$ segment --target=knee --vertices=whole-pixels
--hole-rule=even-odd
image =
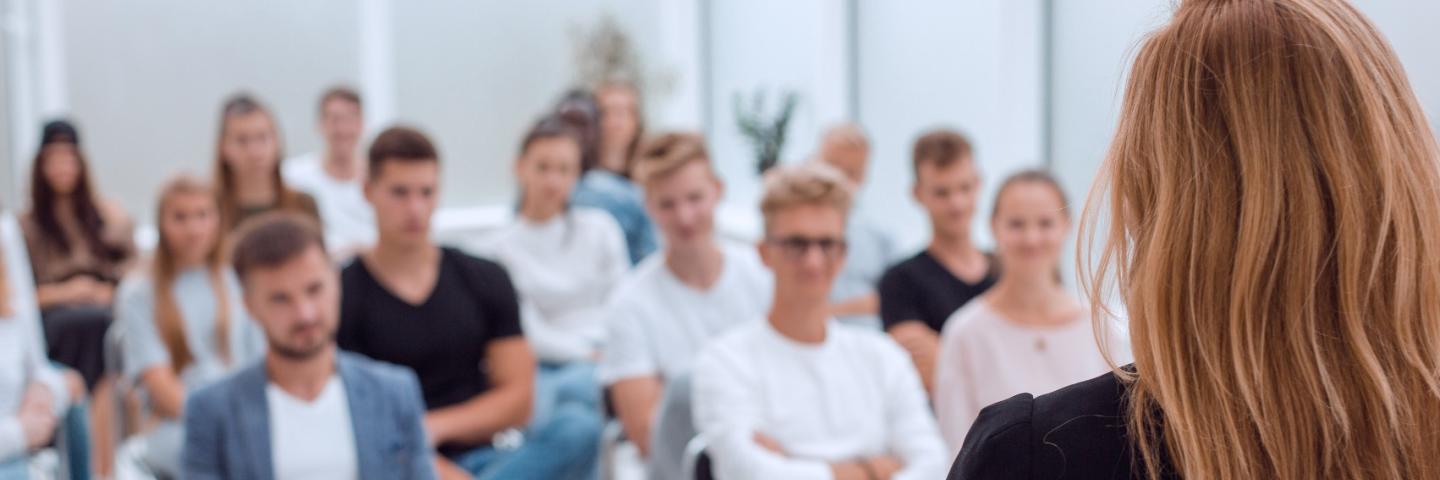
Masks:
[[[546,425],[538,433],[542,438],[536,440],[554,445],[558,449],[575,452],[588,452],[597,450],[603,425],[603,420],[598,411],[578,405],[570,404],[557,407]]]

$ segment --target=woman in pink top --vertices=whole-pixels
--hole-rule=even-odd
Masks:
[[[982,296],[962,307],[947,321],[942,332],[934,404],[944,438],[953,451],[958,451],[968,430],[983,407],[1020,393],[1041,394],[1109,372],[1111,367],[1098,346],[1097,337],[1115,343],[1113,352],[1128,352],[1124,336],[1109,328],[1102,329],[1103,337],[1098,337],[1089,317],[1089,308],[1072,295],[1061,281],[1058,267],[1061,249],[1070,230],[1071,220],[1064,193],[1052,176],[1041,171],[1025,171],[1007,178],[998,192],[991,221],[1001,272],[999,282]]]

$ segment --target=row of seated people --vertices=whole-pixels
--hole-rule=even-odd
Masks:
[[[341,277],[345,292],[338,340],[342,348],[411,368],[419,376],[427,411],[426,430],[442,455],[441,471],[503,477],[506,472],[592,472],[602,384],[628,439],[646,456],[652,477],[675,478],[688,440],[698,433],[690,414],[689,373],[696,354],[733,326],[774,315],[799,283],[770,280],[777,266],[749,247],[716,239],[713,213],[724,191],[698,136],[665,134],[619,155],[624,176],[585,157],[616,158],[590,152],[589,130],[616,131],[622,122],[638,137],[634,95],[615,87],[600,90],[603,108],[572,94],[524,138],[515,168],[522,192],[514,223],[464,247],[495,262],[477,261],[460,250],[430,248],[430,218],[438,199],[438,162],[390,162],[440,157],[421,134],[401,129],[376,138],[365,163],[340,154],[287,160],[282,172],[274,119],[257,101],[240,95],[224,106],[215,186],[186,177],[166,185],[156,213],[160,240],[147,268],[133,274],[117,289],[83,274],[57,290],[98,289],[104,296],[86,307],[106,314],[113,295],[124,379],[143,388],[144,443],[138,454],[146,469],[164,476],[179,473],[186,395],[263,355],[265,341],[240,301],[239,284],[225,265],[222,238],[244,219],[269,210],[290,210],[323,221],[333,259],[352,259]],[[980,407],[1014,392],[1050,389],[1104,371],[1106,364],[1085,334],[1087,311],[1060,286],[1054,271],[1070,217],[1055,181],[1038,172],[1015,177],[1001,190],[1023,192],[1021,203],[1041,199],[1036,215],[993,213],[999,258],[980,253],[968,234],[980,183],[967,140],[944,129],[921,136],[914,149],[915,197],[930,213],[934,237],[926,251],[891,267],[894,249],[878,225],[858,220],[844,203],[843,232],[815,243],[836,274],[824,283],[823,316],[866,331],[882,323],[911,359],[900,367],[886,362],[888,353],[839,351],[835,354],[886,378],[914,369],[923,388],[886,388],[909,397],[835,406],[830,422],[844,422],[851,412],[918,397],[926,415],[931,391],[953,451]],[[69,226],[67,232],[117,231],[89,243],[130,251],[128,219],[92,193],[73,125],[49,124],[33,177],[59,199],[85,198],[101,217],[99,229]],[[857,127],[843,126],[826,133],[818,158],[843,173],[847,192],[859,188],[867,169],[869,145]],[[321,124],[331,153],[355,149],[361,122],[359,96],[338,88],[321,98]],[[754,424],[757,444],[796,458],[836,458],[891,450],[840,444],[834,452],[809,452],[795,446],[835,434],[821,421],[800,432],[766,433]],[[726,374],[698,375],[693,390],[702,398],[769,391],[762,378],[727,378],[762,383],[714,384]],[[661,253],[649,256],[626,229],[626,210],[659,225],[665,241]],[[871,389],[847,367],[825,378],[811,397],[861,400],[846,389]],[[765,248],[805,253],[804,238],[772,235],[767,213]],[[790,372],[767,369],[782,385],[842,364],[822,362]],[[887,471],[905,462],[879,454],[849,467]],[[587,191],[635,193],[592,196],[600,206],[629,205],[609,213],[576,205]],[[976,333],[939,336],[951,317],[965,317]],[[118,273],[131,256],[88,254],[87,263],[106,257]],[[721,411],[718,418],[761,423],[774,420]],[[73,345],[50,334],[51,309],[44,309],[48,345]],[[544,455],[511,446],[517,438],[548,449]],[[584,188],[591,177],[630,189]],[[52,351],[52,357],[83,372],[85,363]],[[724,436],[715,438],[717,459],[729,456]],[[887,418],[865,434],[879,435],[891,427]],[[984,301],[970,302],[991,286],[1000,286]],[[795,352],[767,347],[768,355],[790,356]],[[769,398],[793,409],[796,398]],[[102,379],[99,365],[86,379]],[[1001,368],[1018,360],[1027,368]]]

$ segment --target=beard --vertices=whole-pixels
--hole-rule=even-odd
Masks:
[[[279,356],[289,360],[298,361],[311,359],[325,352],[327,348],[335,343],[336,332],[332,330],[322,336],[319,340],[309,344],[299,345],[287,342],[283,339],[279,339],[272,337],[268,338],[269,350]]]

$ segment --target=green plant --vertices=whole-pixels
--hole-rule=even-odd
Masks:
[[[772,117],[767,116],[766,93],[762,90],[758,90],[751,95],[748,109],[739,92],[733,95],[737,126],[741,132],[750,142],[754,150],[757,173],[762,174],[778,164],[780,155],[785,142],[789,123],[799,100],[798,94],[793,91],[783,91],[780,108]]]

